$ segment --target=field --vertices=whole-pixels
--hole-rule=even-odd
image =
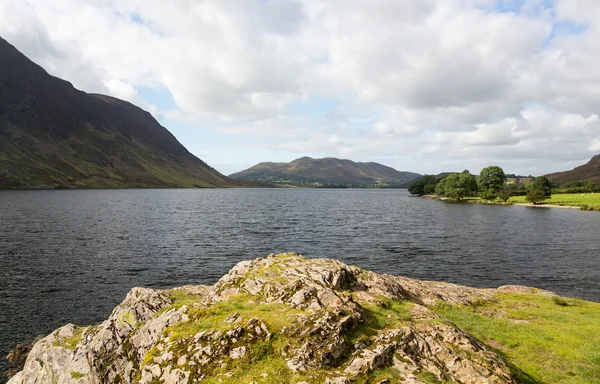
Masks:
[[[529,384],[553,383],[568,384],[585,384],[600,383],[600,337],[597,330],[600,329],[600,304],[569,298],[552,297],[533,294],[498,294],[494,300],[470,306],[438,305],[436,311],[496,350],[520,370],[519,382]]]
[[[581,206],[596,207],[600,208],[600,193],[586,193],[582,194],[553,194],[551,198],[545,201],[541,204],[550,204],[568,206]],[[516,203],[525,203],[525,196],[513,196],[509,201]]]
[[[519,181],[519,183],[524,184],[528,183],[533,179],[531,178],[520,178]],[[506,180],[506,184],[513,184],[516,182],[516,178],[507,178]]]

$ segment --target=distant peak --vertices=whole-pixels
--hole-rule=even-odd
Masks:
[[[299,162],[304,161],[310,161],[317,160],[319,159],[314,159],[310,157],[306,156],[300,158],[298,158],[292,161],[291,163]]]

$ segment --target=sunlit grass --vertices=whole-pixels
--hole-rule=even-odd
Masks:
[[[535,382],[578,384],[600,383],[600,304],[580,300],[564,298],[555,298],[532,294],[501,294],[496,302],[489,302],[477,307],[441,305],[436,308],[437,312],[497,350]]]
[[[552,204],[570,206],[581,206],[586,205],[592,207],[600,207],[600,193],[581,193],[577,194],[553,194],[551,198],[544,201],[543,204]],[[513,196],[509,201],[517,203],[525,203],[525,196]]]

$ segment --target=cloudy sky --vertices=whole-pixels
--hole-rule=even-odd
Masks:
[[[600,4],[595,0],[105,0],[0,0],[0,35],[53,75],[69,80],[79,89],[124,98],[152,112],[189,150],[226,175],[262,161],[289,161],[302,156],[348,158],[357,161],[376,161],[398,169],[427,173],[466,169],[477,173],[483,166],[498,164],[510,173],[537,174],[569,169],[600,153]]]

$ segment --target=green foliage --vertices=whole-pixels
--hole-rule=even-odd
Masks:
[[[600,308],[600,304],[575,299],[551,297],[537,294],[497,294],[497,300],[486,302],[477,307],[441,305],[434,310],[499,351],[510,362],[522,370],[521,377],[529,378],[523,382],[556,384],[561,383],[569,384],[600,383]]]
[[[534,179],[528,184],[526,188],[529,189],[535,189],[543,191],[546,195],[548,197],[552,196],[551,195],[552,186],[550,181],[544,176],[539,176]]]
[[[446,180],[447,176],[439,181],[435,188],[435,194],[439,196],[445,196],[445,188]]]
[[[511,189],[507,188],[501,188],[497,193],[497,197],[500,201],[505,202],[506,202],[513,196],[513,192]]]
[[[439,194],[448,197],[457,201],[460,201],[466,197],[475,195],[477,191],[477,183],[475,177],[467,170],[465,170],[459,174],[450,174],[437,185],[441,188],[436,188],[436,194],[439,190]]]
[[[526,201],[536,204],[541,202],[551,197],[552,186],[549,180],[545,176],[540,176],[531,181],[526,187],[527,192],[526,197]]]
[[[547,199],[546,195],[545,194],[542,190],[534,189],[528,189],[527,192],[525,200],[529,202],[534,204],[534,205],[542,202]]]
[[[498,192],[496,190],[492,189],[486,189],[484,190],[480,190],[479,195],[481,198],[481,199],[489,201],[495,201],[498,196]]]
[[[439,181],[435,175],[426,175],[411,184],[408,189],[409,193],[420,196],[433,193]]]
[[[497,166],[490,166],[483,169],[477,179],[477,185],[480,192],[480,197],[486,200],[493,201],[495,200],[499,192],[502,188],[506,179],[505,173],[501,167]]]
[[[595,182],[591,180],[585,181],[573,181],[565,182],[553,181],[553,193],[561,193],[565,194],[576,193],[596,193],[600,192],[600,183]]]

